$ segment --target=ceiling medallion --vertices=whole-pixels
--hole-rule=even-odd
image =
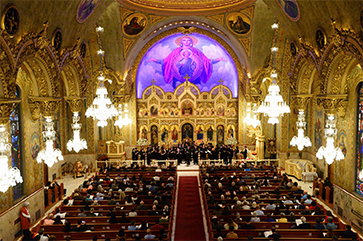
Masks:
[[[59,28],[57,29],[56,29],[53,35],[52,40],[52,44],[57,51],[59,51],[61,47],[62,43],[62,32]]]
[[[3,13],[2,17],[1,26],[9,35],[13,36],[18,31],[20,22],[20,17],[19,13],[17,9],[14,5],[11,5],[7,7]]]
[[[315,37],[316,41],[316,43],[319,49],[321,50],[323,49],[325,45],[327,40],[326,39],[326,35],[323,29],[324,28],[318,27],[320,28],[317,28]]]

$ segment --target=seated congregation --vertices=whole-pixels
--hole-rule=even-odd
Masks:
[[[175,194],[176,172],[172,171],[155,172],[155,167],[150,170],[105,170],[83,182],[73,193],[69,198],[63,200],[62,204],[53,212],[48,215],[35,230],[39,228],[39,232],[35,232],[30,240],[39,239],[38,237],[45,237],[51,240],[142,240],[150,239],[159,240],[170,240],[172,217]]]
[[[357,234],[351,231],[351,226],[342,224],[331,212],[324,209],[315,199],[299,186],[297,182],[293,182],[286,174],[280,175],[272,166],[264,166],[263,169],[260,167],[245,169],[238,167],[227,168],[223,167],[206,167],[201,170],[201,180],[203,184],[209,233],[211,240],[307,240],[358,240]]]

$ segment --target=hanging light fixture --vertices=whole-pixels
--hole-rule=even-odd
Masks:
[[[299,110],[298,119],[298,120],[296,123],[296,124],[298,131],[298,135],[293,137],[290,143],[290,145],[294,146],[298,146],[297,147],[300,152],[304,147],[308,147],[312,145],[310,140],[308,136],[304,136],[304,132],[306,124],[305,120],[304,111],[305,110]]]
[[[122,105],[120,104],[118,110],[119,115],[118,119],[115,123],[115,125],[119,126],[120,128],[127,125],[131,123],[131,121],[128,116],[128,107],[127,103],[125,103],[122,110]]]
[[[51,167],[56,163],[59,161],[63,161],[63,156],[60,150],[54,147],[54,142],[56,138],[55,135],[56,133],[54,129],[54,124],[51,117],[47,116],[49,117],[45,117],[45,131],[42,132],[43,136],[43,138],[45,141],[45,149],[43,149],[38,153],[37,160],[38,163],[42,163],[42,161],[50,167]]]
[[[340,160],[344,159],[344,155],[340,148],[338,147],[335,148],[334,143],[334,139],[336,135],[337,132],[336,127],[336,122],[333,114],[329,114],[327,118],[327,122],[325,126],[325,131],[326,143],[326,147],[322,146],[321,146],[316,154],[317,158],[321,159],[325,158],[325,160],[329,165],[333,163],[334,159],[339,160]]]
[[[286,113],[290,113],[290,109],[288,105],[284,102],[282,97],[280,93],[280,89],[276,82],[278,76],[275,69],[275,55],[278,50],[276,46],[276,36],[274,40],[274,45],[271,49],[273,57],[273,70],[271,74],[272,83],[270,85],[268,89],[268,93],[265,98],[265,99],[258,108],[256,112],[259,113],[263,113],[264,115],[269,117],[268,123],[275,124],[279,123],[278,117]],[[279,24],[275,23],[272,25],[272,29],[277,29]]]
[[[98,87],[96,93],[96,97],[91,106],[87,110],[85,114],[88,117],[92,117],[98,120],[97,126],[103,127],[107,125],[107,120],[113,117],[118,115],[118,111],[111,102],[111,101],[108,97],[108,93],[106,87],[104,86],[105,78],[102,72],[102,57],[104,56],[104,52],[101,48],[101,40],[100,35],[98,35],[100,43],[100,50],[97,51],[97,53],[100,57],[100,63],[101,65],[100,74],[97,78],[99,82]],[[99,34],[103,32],[103,28],[99,26],[96,30]],[[111,83],[110,79],[107,81]]]
[[[255,103],[254,102],[252,109],[251,107],[251,103],[247,103],[247,116],[244,120],[244,122],[248,125],[250,125],[254,127],[255,128],[261,124],[260,120],[258,120],[256,115],[255,113],[257,108]],[[251,119],[251,115],[252,113],[252,117]]]
[[[67,149],[71,152],[73,148],[76,153],[78,153],[80,150],[87,149],[87,143],[85,139],[81,139],[80,136],[80,132],[82,124],[78,123],[79,119],[80,119],[79,114],[78,112],[74,112],[73,115],[73,124],[71,125],[73,130],[73,139],[70,139],[67,144]]]
[[[22,183],[23,179],[21,175],[20,170],[16,167],[9,168],[8,164],[11,151],[11,144],[8,143],[9,139],[9,134],[6,130],[6,129],[5,125],[0,125],[0,192],[6,192],[10,186],[15,186],[17,182],[18,183]]]

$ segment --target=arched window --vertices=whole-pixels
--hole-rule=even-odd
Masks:
[[[13,111],[10,116],[10,124],[11,140],[12,148],[11,146],[12,160],[12,166],[17,168],[21,171],[21,175],[23,175],[22,168],[22,163],[21,142],[21,129],[20,122],[21,124],[20,115],[20,103],[18,103],[16,107]],[[23,185],[22,183],[18,183],[14,188],[13,186],[13,200],[15,200],[19,198],[23,195]],[[17,86],[16,91],[16,97],[20,99],[20,91]]]

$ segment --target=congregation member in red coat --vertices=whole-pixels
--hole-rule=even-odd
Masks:
[[[31,236],[30,227],[30,213],[28,209],[30,203],[29,202],[25,202],[21,210],[21,218],[20,216],[21,222],[21,226],[24,237],[23,241],[24,240],[30,240]]]

